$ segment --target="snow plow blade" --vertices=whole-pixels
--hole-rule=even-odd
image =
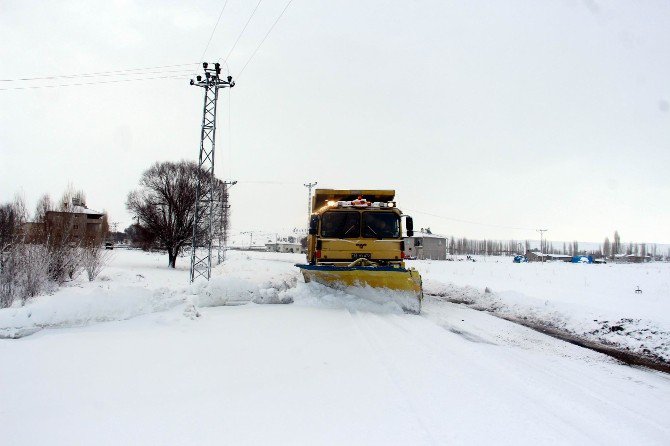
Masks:
[[[336,266],[318,265],[296,264],[301,270],[306,283],[312,281],[337,289],[343,289],[349,287],[364,287],[368,286],[377,289],[385,289],[391,292],[383,296],[382,301],[392,301],[400,305],[406,313],[419,314],[421,310],[421,304],[423,297],[421,276],[414,268],[409,269],[394,267],[372,266]]]

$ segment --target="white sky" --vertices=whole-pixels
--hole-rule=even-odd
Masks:
[[[496,238],[537,238],[535,231],[460,222],[426,215],[421,212],[494,225],[529,228],[547,227],[550,240],[600,241],[618,228],[624,240],[670,243],[670,3],[663,1],[467,1],[426,1],[408,2],[295,0],[232,90],[229,128],[228,91],[221,95],[216,174],[241,182],[232,189],[233,227],[237,230],[283,231],[306,223],[306,181],[319,181],[319,187],[358,188],[396,188],[400,207],[415,216],[415,226],[460,236]],[[21,190],[31,207],[44,191],[57,198],[69,182],[86,191],[90,208],[106,209],[122,229],[131,222],[124,201],[143,170],[156,160],[196,159],[198,150],[203,91],[189,86],[187,74],[183,78],[43,89],[0,90],[0,201],[8,201]],[[0,79],[91,72],[198,62],[224,1],[155,1],[0,1]],[[264,0],[228,62],[233,76],[237,74],[287,1]],[[257,0],[229,0],[205,59],[225,58]],[[0,89],[40,83],[0,82]],[[74,83],[83,79],[56,79],[41,84]],[[91,77],[82,81],[109,80],[114,77]]]

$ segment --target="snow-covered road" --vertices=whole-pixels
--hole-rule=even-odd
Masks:
[[[560,341],[468,307],[427,299],[422,316],[400,314],[380,308],[370,311],[350,305],[317,306],[304,295],[314,291],[299,283],[295,304],[203,307],[199,318],[185,318],[181,308],[86,327],[45,330],[21,339],[0,341],[0,445],[47,444],[412,444],[670,444],[670,378],[663,374],[621,365],[608,357]],[[290,262],[255,259],[255,269],[289,273]]]

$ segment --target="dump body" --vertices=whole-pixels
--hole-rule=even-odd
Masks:
[[[306,265],[296,265],[301,269],[306,281],[314,281],[330,286],[342,288],[353,286],[386,289],[392,292],[386,294],[390,300],[398,301],[407,312],[419,313],[422,296],[421,278],[416,270],[406,268],[403,258],[404,250],[402,214],[394,202],[395,190],[347,190],[317,189],[313,198]]]

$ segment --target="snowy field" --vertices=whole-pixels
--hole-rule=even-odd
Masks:
[[[634,352],[670,362],[670,263],[622,264],[589,265],[558,262],[513,264],[510,257],[476,257],[476,261],[415,261],[409,263],[422,272],[426,292],[467,302],[473,307],[487,310],[501,315],[528,319],[537,323],[565,330],[586,339],[622,347]]]
[[[442,295],[427,298],[421,316],[406,315],[392,305],[375,304],[353,295],[302,282],[292,264],[303,259],[298,255],[233,252],[209,284],[188,285],[187,257],[178,259],[178,270],[168,270],[163,255],[116,250],[113,263],[95,283],[77,282],[53,295],[39,297],[22,308],[0,309],[0,335],[21,339],[0,339],[0,445],[52,444],[419,444],[670,444],[670,376],[621,364],[609,357],[558,340],[469,307],[444,301],[442,297],[460,295],[484,307],[490,299],[498,311],[532,311],[538,319],[550,315],[577,326],[593,313],[613,321],[626,316],[662,326],[668,313],[666,265],[518,265],[490,262],[413,262],[425,275],[427,291]],[[626,296],[630,281],[644,290],[642,295]],[[278,302],[294,302],[289,305],[263,305]]]

